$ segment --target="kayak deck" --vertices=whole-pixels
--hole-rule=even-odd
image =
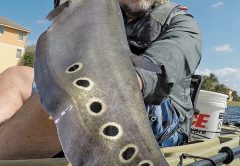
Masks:
[[[194,155],[204,157],[211,157],[218,154],[218,153],[221,148],[226,146],[232,148],[238,147],[240,144],[240,140],[239,129],[236,127],[225,127],[227,126],[223,127],[223,131],[227,132],[236,133],[234,134],[230,134],[222,135],[216,138],[212,139],[203,139],[194,141],[182,146],[175,147],[161,148],[161,150],[164,154],[170,166],[175,166],[179,164],[180,160],[180,156],[184,153],[191,155]],[[20,160],[0,160],[0,166],[71,166],[65,158],[48,158],[46,159],[42,159]],[[197,161],[199,161],[200,160],[188,158],[183,160],[183,165],[187,165]],[[240,164],[240,159],[238,158],[228,165],[235,166],[239,166]]]
[[[179,157],[184,153],[191,155],[199,156],[204,157],[210,158],[211,157],[218,154],[220,149],[223,147],[227,147],[234,148],[239,146],[240,139],[239,135],[238,135],[228,134],[230,135],[225,135],[212,139],[204,139],[195,141],[190,143],[186,145],[175,147],[163,148],[161,149],[165,156],[168,162],[171,166],[176,166],[180,162],[180,158]],[[188,158],[183,160],[183,165],[187,165],[197,161],[199,161],[199,159],[194,159]],[[236,159],[229,165],[234,166],[239,166],[240,164],[240,159]]]

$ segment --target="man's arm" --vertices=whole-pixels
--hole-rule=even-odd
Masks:
[[[194,73],[196,68],[198,65],[201,58],[201,39],[199,29],[194,19],[191,15],[187,14],[180,14],[173,17],[169,25],[162,33],[156,41],[147,49],[143,55],[150,60],[155,64],[160,66],[163,73],[159,74],[152,72],[139,68],[135,69],[141,78],[143,83],[142,87],[143,89],[143,96],[146,102],[160,103],[159,99],[170,94],[172,88],[176,82],[185,78],[190,77]]]
[[[28,99],[31,95],[31,90],[33,78],[33,69],[29,67],[21,66],[17,66],[9,68],[8,69],[1,73],[0,74],[0,126],[5,121],[13,116],[17,111]]]

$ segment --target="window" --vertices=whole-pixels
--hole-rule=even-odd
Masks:
[[[0,34],[4,34],[4,27],[0,25]]]
[[[17,59],[20,59],[22,54],[22,50],[21,49],[17,49],[16,56]]]
[[[18,33],[19,35],[18,41],[19,40],[23,41],[23,36],[24,38],[23,32],[20,32]]]

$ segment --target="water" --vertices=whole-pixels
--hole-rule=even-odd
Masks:
[[[235,124],[240,124],[240,107],[238,106],[228,106],[225,111],[224,118],[224,122],[227,122]]]

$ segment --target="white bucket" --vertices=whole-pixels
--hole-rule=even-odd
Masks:
[[[190,136],[190,140],[193,140],[205,138],[214,138],[220,135],[222,123],[223,123],[223,118],[226,106],[226,103],[228,96],[223,94],[208,91],[200,90],[200,91],[196,105],[196,108],[201,112],[197,115],[194,115],[194,116],[191,128]]]

